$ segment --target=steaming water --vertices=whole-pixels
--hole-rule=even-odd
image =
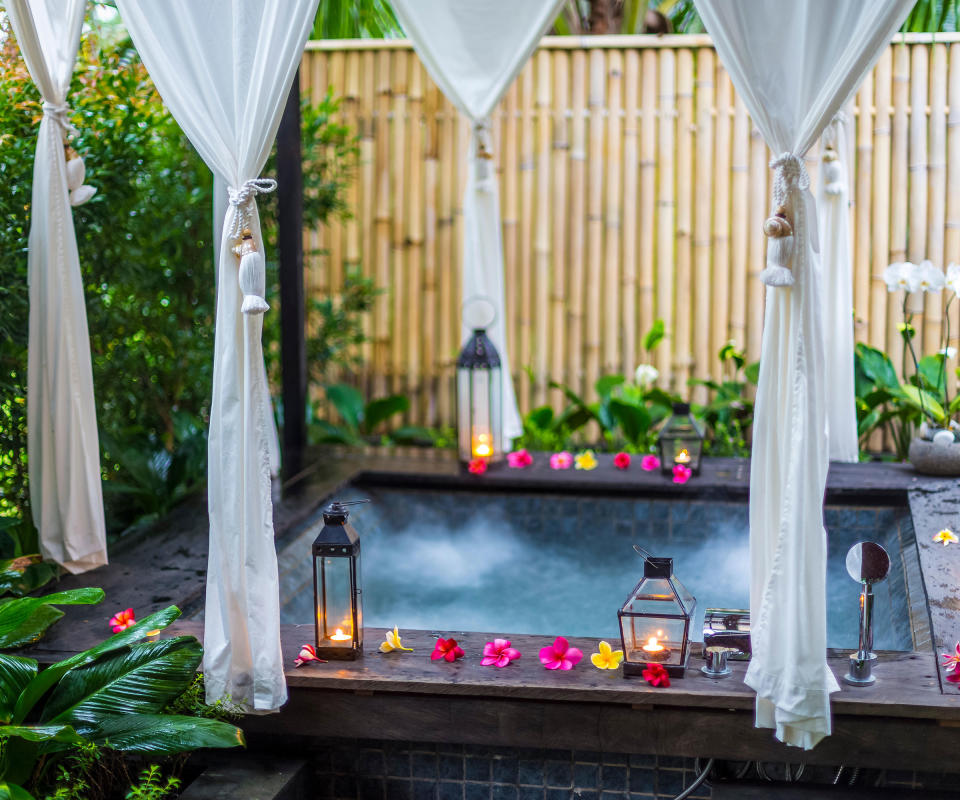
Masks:
[[[364,623],[369,626],[425,629],[440,632],[474,631],[554,635],[619,637],[616,612],[642,574],[642,560],[631,548],[635,542],[657,556],[673,556],[675,573],[697,599],[698,617],[691,631],[698,639],[706,607],[749,608],[749,565],[746,503],[646,500],[556,495],[502,495],[478,492],[377,489],[348,490],[340,499],[367,497],[373,502],[355,509],[350,518],[361,535]],[[850,544],[871,538],[887,546],[895,567],[887,581],[877,585],[875,648],[899,650],[913,649],[899,539],[903,513],[890,509],[827,509],[826,520],[830,538],[828,574],[828,642],[831,647],[850,648],[857,646],[858,585],[847,576],[842,560]],[[312,577],[309,548],[323,520],[315,521],[284,546],[280,555],[283,622],[304,622],[312,619]]]

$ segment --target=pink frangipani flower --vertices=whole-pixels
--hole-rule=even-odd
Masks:
[[[113,633],[120,633],[135,624],[135,612],[131,607],[116,614],[107,622]]]
[[[481,665],[486,666],[495,666],[499,668],[507,667],[510,661],[521,658],[521,653],[517,650],[511,647],[511,641],[498,638],[493,641],[485,644]]]
[[[478,475],[482,475],[486,472],[488,464],[486,459],[482,458],[473,458],[468,465],[468,470],[471,474]]]
[[[684,484],[689,480],[692,474],[692,470],[684,465],[680,464],[676,464],[673,468],[673,482],[677,484]]]
[[[945,653],[940,656],[943,660],[942,666],[946,671],[945,679],[949,682],[954,683],[960,683],[960,641],[956,646],[954,654],[949,653]]]
[[[571,670],[582,659],[582,651],[577,648],[570,647],[568,641],[563,637],[557,637],[552,645],[541,649],[538,656],[546,669],[553,670],[559,669],[566,671]]]
[[[648,454],[641,459],[641,468],[645,471],[653,471],[659,469],[661,465],[659,458],[656,455]]]
[[[464,656],[465,652],[458,644],[456,639],[452,638],[445,639],[441,637],[437,639],[434,650],[431,655],[431,660],[444,660],[451,663]]]
[[[619,452],[614,456],[613,463],[616,468],[621,470],[625,470],[629,468],[631,462],[631,458],[629,454],[625,452]]]
[[[508,467],[516,469],[522,469],[531,465],[533,461],[531,454],[525,449],[521,449],[507,454]]]
[[[310,644],[303,644],[299,652],[298,656],[294,661],[294,666],[299,667],[308,662],[314,661],[320,663],[326,663],[325,660],[318,657],[314,646]]]
[[[556,470],[562,470],[569,469],[572,467],[574,459],[572,453],[565,451],[554,453],[550,458],[550,468]]]

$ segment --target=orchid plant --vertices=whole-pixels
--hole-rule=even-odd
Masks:
[[[953,418],[960,409],[960,396],[950,397],[946,360],[956,353],[949,347],[951,307],[960,292],[960,265],[951,264],[945,273],[928,260],[918,264],[899,262],[888,265],[883,277],[889,292],[902,292],[902,320],[899,330],[904,343],[903,361],[900,372],[906,379],[902,383],[892,360],[881,351],[862,343],[856,345],[856,387],[859,432],[862,439],[878,428],[886,428],[894,441],[898,457],[905,458],[916,427],[921,437],[949,443],[955,441],[960,426]],[[918,356],[915,343],[914,312],[910,309],[909,296],[917,292],[938,295],[945,290],[950,292],[944,311],[944,319],[938,351],[932,355]]]

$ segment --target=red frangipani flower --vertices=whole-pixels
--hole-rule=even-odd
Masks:
[[[676,464],[673,468],[673,482],[677,484],[684,484],[689,480],[692,474],[692,470],[688,467],[682,464]]]
[[[946,672],[945,678],[948,682],[955,683],[960,683],[960,642],[958,642],[955,649],[955,653],[945,653],[941,655],[943,661],[942,665]]]
[[[488,464],[486,459],[480,458],[475,458],[468,463],[468,471],[472,474],[477,475],[481,475],[486,472]]]
[[[641,468],[645,471],[653,471],[659,469],[661,465],[659,458],[655,455],[649,454],[643,457],[641,461]]]
[[[582,659],[582,652],[577,648],[570,647],[568,641],[563,637],[557,637],[552,645],[541,649],[538,656],[546,669],[553,670],[571,670]]]
[[[643,678],[652,686],[666,688],[670,687],[670,680],[668,672],[661,664],[655,663],[648,663],[646,667],[641,673]]]
[[[313,661],[320,663],[326,663],[325,659],[320,659],[317,655],[314,645],[308,644],[302,645],[297,657],[294,661],[294,666],[299,667],[308,662]]]
[[[465,655],[464,651],[458,644],[456,639],[452,638],[446,639],[442,638],[438,638],[434,650],[431,655],[431,660],[438,660],[442,659],[451,663]]]
[[[521,657],[521,653],[517,650],[511,647],[511,641],[498,638],[491,642],[486,642],[483,652],[483,657],[481,661],[481,665],[486,666],[495,666],[499,668],[506,667],[511,661]]]
[[[115,614],[108,623],[113,633],[120,633],[135,624],[135,612],[131,607]]]
[[[615,467],[621,470],[625,470],[629,468],[631,462],[631,458],[629,454],[625,452],[619,452],[614,457],[613,462]]]
[[[525,449],[521,449],[507,454],[508,467],[518,469],[522,469],[531,465],[533,461],[531,454]]]

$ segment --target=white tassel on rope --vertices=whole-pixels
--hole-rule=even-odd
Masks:
[[[493,163],[494,159],[489,142],[490,137],[488,123],[485,119],[483,122],[476,124],[474,128],[475,150],[476,187],[478,191],[487,192],[492,190],[495,177]]]
[[[72,147],[66,146],[65,151],[66,160],[65,165],[70,204],[74,206],[79,206],[91,199],[98,190],[94,187],[84,184],[85,174],[85,165],[83,160]]]
[[[839,127],[847,122],[842,112],[838,112],[831,120],[824,132],[823,138],[826,146],[822,157],[823,165],[824,193],[830,196],[836,196],[842,194],[843,188],[844,170],[838,154],[839,140]]]
[[[809,188],[809,179],[802,158],[787,151],[770,162],[770,167],[775,170],[773,197],[776,207],[776,213],[764,222],[763,230],[768,239],[767,245],[766,268],[759,274],[759,279],[768,286],[781,287],[792,286],[795,282],[792,267],[797,243],[791,218],[795,199],[803,202],[802,198],[793,196]]]
[[[241,240],[232,250],[240,259],[238,275],[238,282],[243,295],[241,312],[245,314],[262,314],[270,308],[265,299],[265,261],[249,228],[256,195],[273,191],[277,188],[276,180],[268,179],[252,179],[247,181],[237,190],[232,188],[228,190],[230,204],[235,207],[229,234],[231,238]]]

